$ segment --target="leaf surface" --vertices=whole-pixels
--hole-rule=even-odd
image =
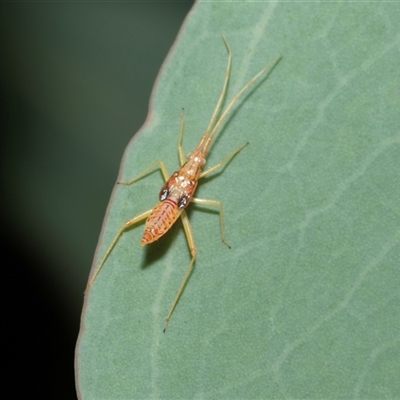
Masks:
[[[278,52],[284,57],[268,77],[238,103],[212,145],[206,166],[212,166],[245,141],[251,142],[223,171],[201,181],[196,196],[220,200],[224,204],[225,228],[231,251],[220,242],[218,213],[191,204],[189,211],[198,253],[195,269],[173,314],[166,334],[162,332],[164,320],[190,259],[180,222],[162,239],[143,249],[139,244],[143,228],[140,224],[122,235],[87,296],[77,350],[77,380],[81,399],[133,398],[399,398],[400,343],[399,272],[400,250],[400,129],[400,65],[398,25],[400,21],[400,10],[396,4],[382,3],[197,3],[191,12],[154,88],[148,121],[126,149],[119,178],[127,181],[160,158],[171,172],[178,168],[177,145],[181,107],[185,108],[184,151],[192,151],[206,127],[220,92],[228,57],[220,35],[224,32],[234,53],[228,100]],[[97,254],[95,266],[123,221],[155,205],[162,184],[161,173],[155,172],[131,186],[114,188]]]

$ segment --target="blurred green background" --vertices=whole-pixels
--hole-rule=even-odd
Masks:
[[[14,398],[42,398],[75,399],[73,363],[75,341],[78,333],[83,294],[108,201],[114,184],[125,147],[145,121],[152,88],[159,70],[193,1],[165,2],[152,3],[0,3],[0,39],[1,131],[1,230],[3,283],[8,287],[3,290],[3,322],[11,356],[7,361]]]

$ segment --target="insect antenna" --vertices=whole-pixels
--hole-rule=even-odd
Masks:
[[[195,150],[199,151],[204,147],[204,143],[208,143],[211,139],[209,139],[209,133],[213,131],[213,126],[218,115],[220,113],[221,107],[225,97],[231,69],[232,53],[229,45],[224,35],[221,36],[228,52],[228,61],[222,90],[208,125],[200,141]],[[206,144],[205,151],[203,150],[204,155],[209,144]]]
[[[210,133],[206,132],[207,136],[203,147],[203,154],[206,153],[213,137],[224,120],[234,105],[245,91],[267,71],[268,71],[268,75],[279,61],[282,57],[279,53],[276,57],[263,68],[251,79],[246,83],[238,93],[234,96],[213,127]],[[217,107],[220,107],[220,102],[222,102],[223,95],[225,95],[226,86],[228,81],[227,77],[226,77],[223,90],[220,97]],[[215,109],[212,119],[207,129],[211,129],[212,122],[214,122],[215,117],[217,113],[217,108]],[[229,57],[231,57],[230,49],[224,37],[224,41],[228,49],[229,53]],[[230,70],[230,63],[228,68]],[[204,142],[202,138],[201,142]]]

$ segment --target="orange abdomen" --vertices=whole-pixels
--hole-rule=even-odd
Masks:
[[[166,233],[174,223],[180,215],[182,211],[178,209],[178,206],[176,202],[173,198],[167,198],[167,199],[158,203],[153,209],[151,213],[147,219],[145,225],[145,229],[140,244],[143,246],[147,244],[151,243],[158,239]]]

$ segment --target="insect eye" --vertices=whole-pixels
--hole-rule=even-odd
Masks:
[[[169,188],[165,187],[163,187],[160,192],[159,195],[159,197],[160,201],[164,201],[168,196],[170,191],[169,192]]]
[[[182,209],[185,208],[188,204],[189,196],[184,195],[186,196],[181,197],[178,202],[178,209]]]

